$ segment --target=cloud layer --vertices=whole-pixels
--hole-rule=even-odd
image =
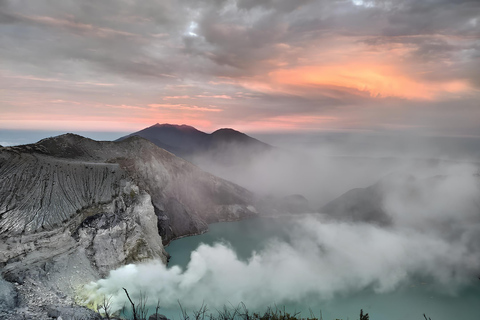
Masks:
[[[478,135],[478,107],[480,80],[478,73],[480,4],[476,1],[433,1],[341,0],[331,1],[313,0],[293,1],[284,0],[140,1],[38,1],[33,2],[2,0],[0,4],[0,23],[2,27],[0,40],[2,97],[0,111],[2,128],[17,128],[36,120],[36,127],[63,126],[58,122],[79,118],[75,126],[81,128],[96,121],[98,127],[118,129],[120,123],[137,129],[153,122],[189,123],[206,130],[229,126],[251,131],[270,129],[387,129],[468,135]]]

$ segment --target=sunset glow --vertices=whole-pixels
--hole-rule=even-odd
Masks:
[[[275,82],[284,85],[296,87],[302,87],[308,90],[316,87],[344,91],[354,94],[367,95],[373,98],[381,98],[392,97],[408,99],[432,100],[444,93],[454,93],[465,92],[470,89],[467,83],[463,81],[450,81],[437,83],[435,82],[431,83],[410,78],[393,66],[383,65],[354,65],[331,66],[317,67],[313,66],[303,67],[295,69],[274,71],[270,75]]]
[[[407,0],[397,1],[279,1],[275,2],[238,0],[196,4],[180,1],[125,3],[107,1],[110,5],[92,7],[88,10],[78,3],[69,1],[36,1],[34,6],[22,6],[19,2],[8,0],[0,2],[1,33],[0,42],[0,129],[32,129],[55,128],[61,130],[137,130],[156,122],[186,123],[208,131],[223,127],[247,128],[251,131],[280,130],[376,130],[380,128],[417,128],[433,134],[480,135],[478,102],[480,98],[478,27],[480,8],[479,2],[446,3],[438,0],[426,3]],[[452,125],[453,114],[457,125]]]

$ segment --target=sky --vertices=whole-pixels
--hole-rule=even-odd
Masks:
[[[273,131],[297,131],[404,132],[431,135],[480,136],[480,1],[452,0],[214,0],[82,0],[0,0],[0,129],[120,131],[133,132],[156,123],[188,124],[208,132],[225,126],[248,132]]]

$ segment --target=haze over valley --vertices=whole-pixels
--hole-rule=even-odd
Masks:
[[[26,306],[29,314],[41,316],[45,305],[68,305],[73,297],[85,305],[98,304],[104,295],[111,297],[112,310],[120,310],[127,301],[124,286],[136,300],[143,294],[161,298],[165,311],[172,317],[179,316],[174,312],[179,300],[190,310],[205,304],[218,309],[226,303],[244,303],[255,311],[266,305],[283,304],[308,308],[307,301],[317,307],[360,294],[371,297],[393,294],[424,283],[424,294],[435,291],[436,299],[455,299],[459,295],[471,300],[479,270],[480,186],[478,158],[466,148],[462,154],[456,144],[442,145],[444,156],[426,154],[426,150],[436,150],[426,144],[421,153],[382,149],[386,154],[340,154],[351,143],[368,145],[370,137],[363,141],[355,134],[355,142],[345,141],[330,146],[322,138],[317,145],[297,135],[291,149],[268,144],[232,129],[223,129],[209,135],[187,125],[156,124],[139,133],[151,132],[146,139],[134,134],[119,138],[117,142],[99,142],[73,134],[66,134],[42,140],[35,144],[2,148],[2,194],[3,279],[20,284],[15,287],[4,281],[2,286],[17,298],[10,305]],[[226,240],[220,236],[209,243],[192,245],[190,254],[163,246],[180,237],[206,232],[209,223],[236,220],[255,219],[254,225],[270,225],[264,230],[253,227],[249,234],[232,228]],[[475,308],[452,302],[451,312],[477,316]],[[188,262],[181,265],[166,264],[169,255],[184,255]],[[380,307],[365,308],[374,319],[386,311]],[[387,144],[398,137],[377,137],[376,145]],[[429,307],[428,311],[438,319],[443,319],[439,309]],[[248,247],[249,237],[259,237],[255,246]],[[65,297],[45,296],[45,290]],[[237,183],[216,178],[202,169]],[[465,146],[475,143],[475,139],[465,139]],[[84,310],[65,314],[88,314]],[[184,160],[171,152],[179,150]],[[326,309],[327,314],[335,315],[335,310]]]
[[[289,320],[416,320],[480,320],[480,58],[480,2],[476,0],[82,0],[0,0],[0,320],[98,320],[120,318],[138,320]]]

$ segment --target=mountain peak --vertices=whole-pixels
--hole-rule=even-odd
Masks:
[[[84,137],[80,135],[71,133],[65,133],[67,134],[62,134],[57,136],[45,138],[37,142],[38,145],[61,146],[71,145],[77,147],[79,143],[90,143],[90,142],[94,143],[97,142],[89,138]]]
[[[237,133],[244,134],[240,132],[231,128],[221,128],[217,130],[212,133],[212,134],[225,133]]]
[[[254,139],[250,137],[243,133],[230,128],[222,128],[218,130],[217,130],[211,134],[212,138],[216,140],[231,141],[244,141],[246,142],[252,140]]]
[[[222,128],[217,130],[211,134],[213,141],[217,143],[239,143],[247,145],[254,146],[258,147],[262,149],[267,149],[271,147],[269,145],[249,136],[246,134],[235,130],[231,128]]]
[[[164,124],[157,123],[156,124],[150,127],[151,128],[159,128],[172,129],[176,129],[184,131],[198,131],[197,129],[191,126],[184,124],[179,125],[175,124],[163,123]]]
[[[269,145],[231,128],[222,128],[210,134],[201,131],[191,126],[183,124],[182,125],[165,123],[157,123],[149,127],[116,140],[119,141],[123,140],[130,136],[138,135],[152,142],[162,148],[179,156],[189,159],[195,154],[210,152],[215,149],[217,154],[233,152],[226,149],[228,145],[233,144],[237,146],[241,145],[245,149],[260,151],[271,149]]]

